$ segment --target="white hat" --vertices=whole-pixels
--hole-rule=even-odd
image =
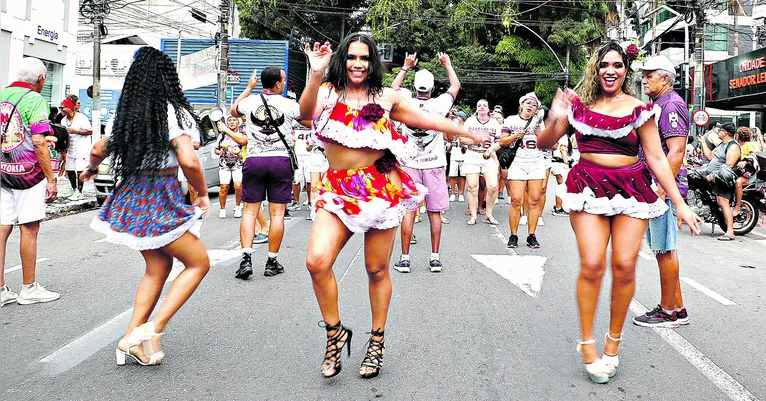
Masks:
[[[662,70],[674,74],[676,73],[675,67],[671,60],[667,57],[663,55],[656,56],[650,57],[644,61],[643,65],[638,68],[641,70],[649,71]]]
[[[530,92],[523,96],[519,99],[519,104],[521,105],[525,100],[530,99],[534,100],[538,105],[539,106],[540,105],[540,101],[539,100],[534,92]]]
[[[434,88],[434,78],[433,74],[428,71],[423,69],[416,72],[414,80],[414,85],[415,89],[419,92],[427,92]]]

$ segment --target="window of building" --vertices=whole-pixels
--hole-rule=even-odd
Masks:
[[[63,65],[58,63],[42,60],[47,70],[45,83],[43,88],[41,91],[41,95],[51,104],[57,105],[62,99],[54,99],[53,96],[59,97],[62,93],[62,81]]]
[[[724,26],[710,25],[705,26],[705,32],[706,36],[705,41],[705,49],[712,51],[728,51],[728,28]]]
[[[63,15],[63,29],[65,32],[69,32],[69,20],[70,6],[70,2],[67,0],[61,0],[63,3],[64,10]]]
[[[26,2],[25,19],[27,20],[31,20],[32,8],[32,0],[27,0]]]

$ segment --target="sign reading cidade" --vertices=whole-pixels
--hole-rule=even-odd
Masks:
[[[218,65],[217,67],[217,51],[216,46],[212,46],[197,52],[189,54],[180,58],[180,64],[179,79],[184,90],[188,90],[203,87],[217,83]]]

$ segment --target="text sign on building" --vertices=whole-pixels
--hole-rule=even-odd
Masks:
[[[718,62],[712,65],[712,75],[711,84],[713,91],[713,100],[721,100],[757,94],[766,92],[766,48],[764,48]]]
[[[217,83],[217,76],[218,72],[217,61],[217,50],[215,45],[202,50],[185,56],[181,56],[180,61],[180,68],[179,79],[184,90],[188,90],[202,87]]]
[[[33,37],[49,42],[55,43],[59,43],[60,29],[57,29],[54,27],[43,25],[37,25],[33,28],[35,31]]]

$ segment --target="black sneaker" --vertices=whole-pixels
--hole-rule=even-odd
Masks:
[[[540,244],[537,240],[535,234],[529,234],[526,240],[527,244],[530,248],[536,249],[540,249]]]
[[[284,220],[289,220],[293,217],[290,214],[288,209],[286,209],[284,215]]]
[[[267,260],[264,273],[264,276],[270,277],[284,272],[284,267],[278,262],[276,258],[269,257]]]
[[[509,248],[517,248],[518,244],[518,236],[516,235],[511,235],[509,238],[507,246]]]
[[[401,273],[409,273],[410,271],[410,261],[408,260],[400,260],[394,264],[394,269]]]
[[[243,254],[241,262],[239,268],[236,272],[235,277],[241,279],[246,279],[253,274],[251,258],[251,255]]]
[[[682,311],[676,311],[676,315],[677,321],[679,325],[687,325],[690,323],[690,319],[687,312],[686,308],[685,307],[680,310]]]
[[[439,260],[435,259],[431,259],[433,260],[430,260],[430,272],[436,273],[437,272],[441,272],[442,270],[442,264]]]
[[[552,215],[557,216],[561,216],[565,217],[569,216],[569,212],[568,212],[563,209],[556,209],[555,206],[552,210]]]
[[[642,315],[633,318],[633,323],[639,326],[646,327],[671,327],[673,328],[678,327],[677,315],[675,311],[670,314],[666,313],[659,304],[656,308]]]

